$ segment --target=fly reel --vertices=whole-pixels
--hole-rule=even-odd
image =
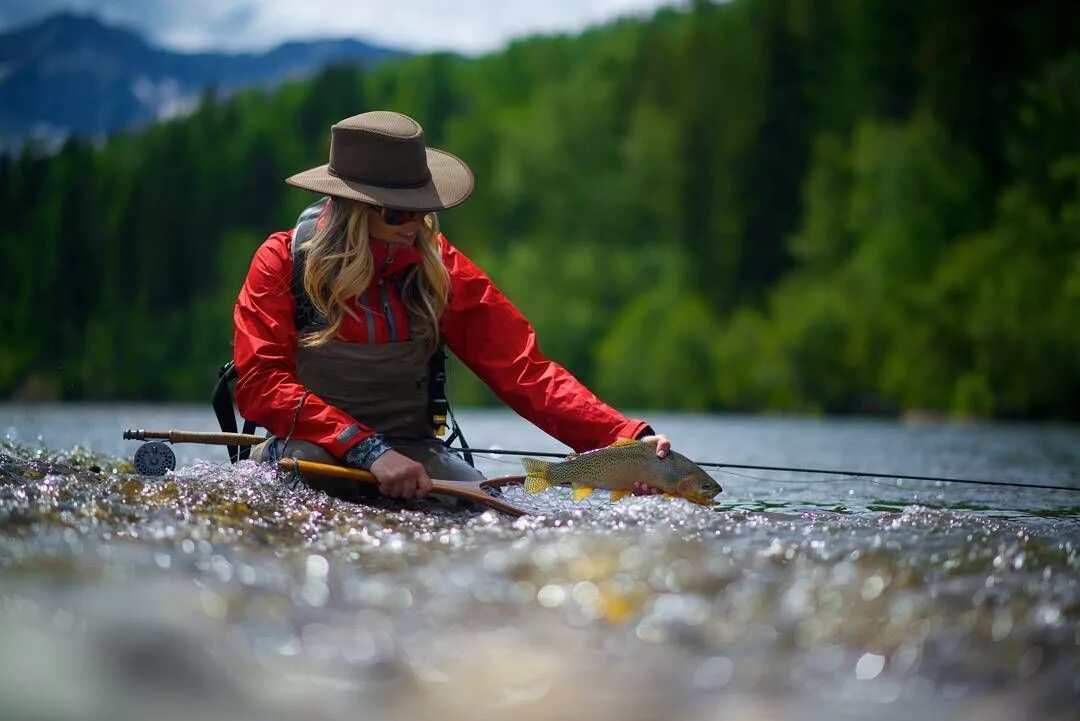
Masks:
[[[182,443],[196,443],[231,446],[251,446],[264,442],[266,438],[252,434],[195,432],[175,430],[165,431],[153,431],[128,429],[123,431],[124,440],[148,441],[139,447],[134,454],[134,467],[140,475],[161,476],[167,472],[176,468],[176,456],[169,444]],[[229,451],[235,462],[236,453],[234,449]]]
[[[139,446],[134,455],[134,466],[137,473],[147,476],[164,476],[167,471],[176,470],[176,455],[169,445],[161,441],[150,441]]]

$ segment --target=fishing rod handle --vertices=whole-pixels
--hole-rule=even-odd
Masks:
[[[128,440],[166,440],[172,443],[190,443],[216,445],[253,446],[263,442],[266,438],[252,434],[213,432],[196,432],[176,430],[162,431],[130,430],[123,431],[123,439]]]
[[[377,479],[373,473],[364,470],[316,462],[299,460],[294,458],[284,458],[278,461],[278,467],[287,472],[298,472],[307,475],[330,477],[369,483],[377,483]]]

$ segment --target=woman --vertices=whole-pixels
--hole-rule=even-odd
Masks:
[[[658,455],[666,455],[671,443],[640,420],[627,419],[598,399],[565,369],[541,355],[532,326],[480,270],[440,233],[436,212],[462,203],[473,190],[473,176],[464,162],[447,152],[426,148],[421,127],[408,116],[378,110],[346,119],[333,126],[329,163],[288,178],[286,182],[327,196],[304,211],[294,230],[272,234],[257,251],[235,307],[234,359],[238,375],[235,396],[241,415],[267,428],[274,437],[252,450],[252,459],[269,461],[285,455],[371,470],[383,494],[406,499],[424,496],[431,488],[430,477],[472,481],[482,476],[434,437],[428,394],[428,363],[442,342],[518,413],[578,452],[608,445],[620,437],[640,438],[656,445]]]

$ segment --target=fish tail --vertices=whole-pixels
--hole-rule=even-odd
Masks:
[[[539,492],[551,487],[553,485],[548,476],[548,470],[554,463],[549,461],[545,461],[526,457],[521,459],[523,465],[526,472],[526,479],[524,483],[524,489],[526,493],[530,494]]]

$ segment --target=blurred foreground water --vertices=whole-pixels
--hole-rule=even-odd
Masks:
[[[726,490],[713,510],[659,497],[571,502],[564,488],[526,497],[516,488],[506,495],[537,513],[518,520],[438,504],[346,503],[306,489],[289,490],[268,469],[249,462],[229,467],[221,447],[176,446],[181,466],[164,479],[134,476],[129,462],[137,443],[120,440],[123,428],[217,430],[209,410],[189,407],[0,406],[0,719],[339,719],[344,714],[374,719],[737,719],[796,718],[1072,719],[1080,695],[1080,493],[746,471],[714,473]],[[961,425],[647,414],[684,454],[700,460],[938,475],[1080,487],[1080,427],[1047,425]],[[479,447],[565,449],[510,413],[459,413],[469,441]],[[489,476],[521,473],[513,458],[482,458],[479,465]]]

